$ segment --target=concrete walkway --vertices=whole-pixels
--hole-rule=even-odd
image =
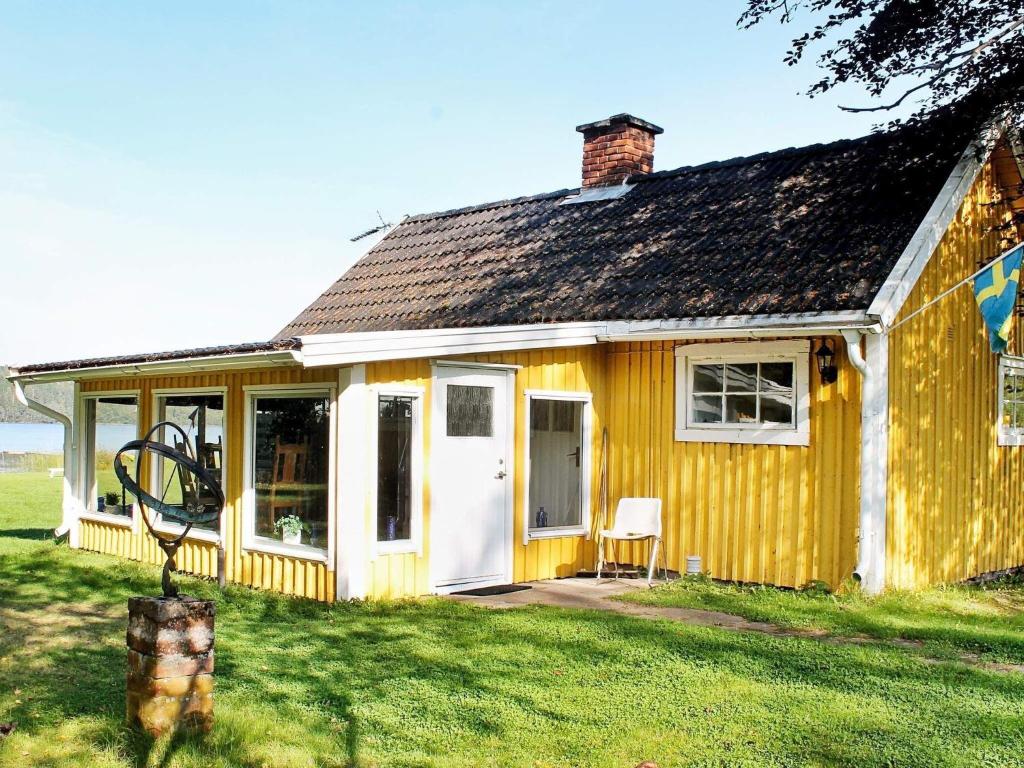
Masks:
[[[719,627],[741,631],[755,631],[769,634],[790,635],[794,632],[772,624],[750,621],[734,615],[698,609],[649,606],[609,599],[615,596],[648,588],[644,579],[601,579],[573,577],[528,583],[530,589],[491,596],[450,595],[451,599],[497,609],[539,605],[584,610],[600,610],[649,619],[669,619],[702,626]],[[655,586],[664,582],[655,580]]]
[[[736,615],[701,609],[642,605],[610,599],[615,596],[649,588],[643,579],[601,579],[575,577],[528,583],[530,589],[491,596],[450,595],[450,599],[495,609],[506,609],[536,605],[582,610],[599,610],[651,620],[672,620],[698,626],[712,627],[735,631],[746,631],[781,637],[810,639],[833,645],[878,645],[920,651],[924,646],[920,641],[903,639],[882,640],[865,636],[847,636],[833,635],[824,630],[787,628],[770,623],[751,621]],[[966,653],[958,655],[958,660],[965,665],[994,672],[1024,674],[1024,665],[982,661],[976,654]],[[940,664],[947,660],[921,655],[923,662]]]

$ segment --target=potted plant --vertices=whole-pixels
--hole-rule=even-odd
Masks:
[[[100,507],[100,511],[105,511],[112,514],[121,514],[123,510],[120,503],[120,496],[114,491],[107,491],[104,496],[103,503]]]
[[[310,532],[308,527],[297,515],[287,515],[277,520],[274,525],[275,530],[281,534],[283,543],[288,544],[301,544],[301,536],[303,531]]]

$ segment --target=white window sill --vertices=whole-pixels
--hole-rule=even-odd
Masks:
[[[557,527],[530,529],[528,532],[528,540],[536,540],[580,536],[586,535],[587,531],[584,526],[572,526],[568,527]]]
[[[810,435],[808,431],[784,429],[730,428],[690,428],[675,430],[675,440],[679,442],[694,442],[806,446],[810,445]]]
[[[134,527],[134,514],[131,516],[126,516],[110,514],[93,510],[88,510],[80,513],[80,519],[128,528]]]
[[[416,542],[411,540],[379,541],[375,542],[375,555],[382,556],[400,554],[419,554],[419,549]]]
[[[328,559],[326,550],[300,545],[289,545],[264,539],[256,539],[244,543],[243,548],[246,552],[253,552],[276,555],[325,563],[326,565]]]
[[[184,538],[187,540],[193,539],[216,544],[220,543],[220,535],[218,531],[214,531],[193,527]],[[176,536],[180,536],[186,527],[172,524],[160,523],[153,527],[158,532],[165,533]]]
[[[1003,447],[1015,447],[1024,446],[1024,433],[1018,432],[1005,432],[1001,430],[998,435],[998,446]]]

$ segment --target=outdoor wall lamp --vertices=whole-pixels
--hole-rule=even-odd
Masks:
[[[835,362],[834,350],[830,340],[824,338],[815,354],[817,366],[822,383],[827,384],[833,383],[837,380],[838,372]]]

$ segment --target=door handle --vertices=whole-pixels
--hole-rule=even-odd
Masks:
[[[495,479],[504,479],[506,476],[506,472],[502,470],[500,470],[495,474]]]

